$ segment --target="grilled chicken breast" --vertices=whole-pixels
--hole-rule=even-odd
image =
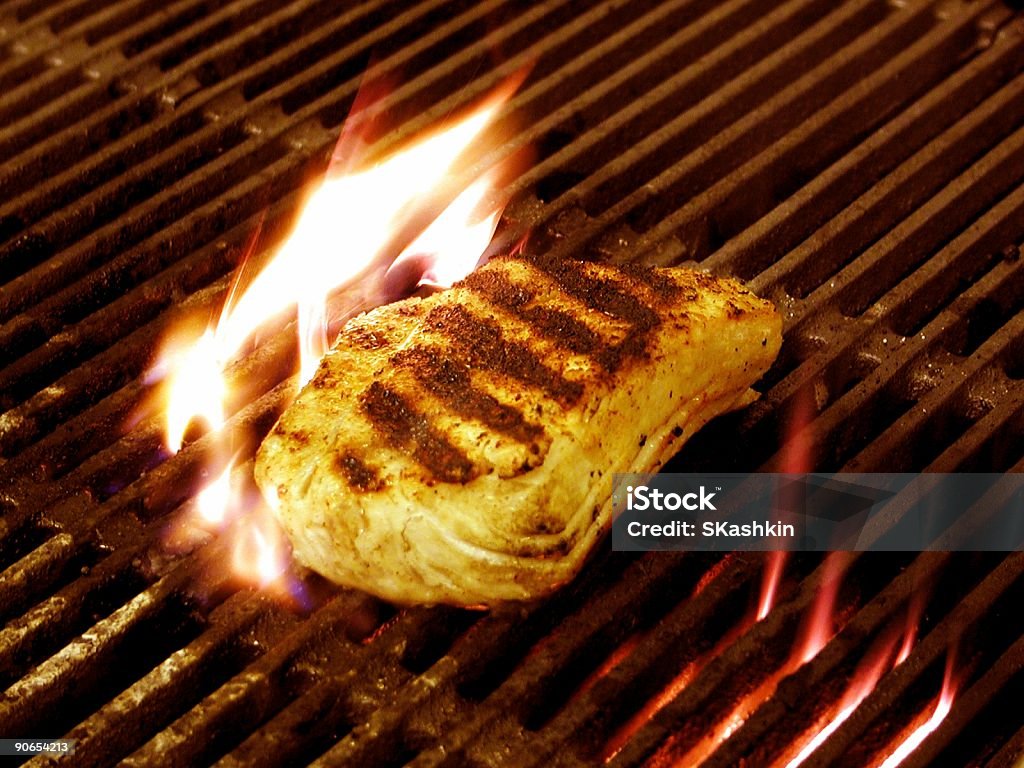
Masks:
[[[446,292],[381,307],[349,322],[311,380],[263,443],[256,460],[256,478],[290,538],[298,561],[331,579],[400,603],[488,604],[543,595],[571,578],[610,524],[612,473],[656,471],[706,420],[754,399],[750,386],[768,369],[781,344],[781,319],[775,309],[736,282],[685,269],[651,269],[524,257],[495,259]]]

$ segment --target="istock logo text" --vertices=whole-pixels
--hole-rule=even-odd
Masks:
[[[706,487],[702,485],[696,491],[683,494],[673,493],[665,493],[657,489],[650,489],[647,485],[637,486],[627,486],[627,509],[642,511],[649,509],[659,511],[673,511],[681,508],[690,511],[717,510],[712,501],[716,494],[715,492],[708,493]]]

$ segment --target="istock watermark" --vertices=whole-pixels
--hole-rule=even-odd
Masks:
[[[613,481],[613,549],[629,551],[658,550],[740,550],[1011,551],[1024,549],[1024,474],[877,474],[841,473],[837,474],[705,474],[615,475]]]

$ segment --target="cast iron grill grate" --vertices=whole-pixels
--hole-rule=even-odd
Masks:
[[[74,764],[558,765],[667,763],[699,746],[749,693],[783,670],[831,566],[807,555],[790,560],[776,610],[751,627],[742,624],[757,596],[764,560],[753,556],[598,554],[581,578],[547,602],[480,613],[441,608],[403,609],[308,579],[314,607],[302,614],[236,585],[215,566],[225,553],[216,539],[187,554],[169,555],[159,544],[165,522],[204,482],[205,438],[165,460],[155,419],[132,420],[148,390],[145,374],[172,313],[217,307],[247,241],[262,219],[262,250],[280,241],[306,181],[322,170],[370,61],[397,84],[367,115],[394,127],[373,148],[383,153],[530,64],[532,72],[502,118],[514,131],[500,154],[536,146],[536,163],[516,180],[501,234],[511,243],[529,229],[531,247],[564,255],[665,264],[687,260],[740,277],[784,308],[787,339],[758,404],[712,424],[685,447],[673,467],[751,470],[806,466],[863,471],[1024,471],[1024,104],[1024,43],[1019,16],[1002,2],[689,0],[534,3],[387,0],[340,9],[326,0],[54,2],[7,0],[0,5],[0,609],[0,732],[78,738]],[[852,556],[840,589],[837,635],[811,662],[782,676],[777,692],[749,714],[708,758],[708,765],[770,765],[839,697],[867,650],[926,593],[918,643],[804,765],[869,765],[935,697],[952,646],[965,672],[950,716],[903,765],[1014,766],[1024,751],[1024,729],[1016,708],[1024,682],[1024,559],[929,553]],[[284,403],[291,345],[282,333],[241,362],[235,376],[252,387],[229,427],[250,454]]]

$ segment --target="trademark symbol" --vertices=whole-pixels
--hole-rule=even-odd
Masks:
[[[716,491],[722,491],[722,487],[718,486],[715,487]]]

